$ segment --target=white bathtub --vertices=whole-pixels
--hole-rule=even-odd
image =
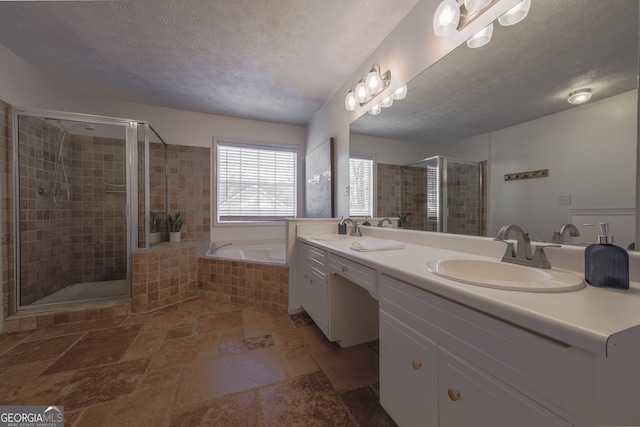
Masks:
[[[222,247],[223,243],[216,243],[221,247],[214,252],[210,248],[204,256],[210,258],[230,259],[234,260],[263,263],[282,264],[286,264],[286,250],[284,242],[263,242],[257,243],[235,242],[230,245]]]

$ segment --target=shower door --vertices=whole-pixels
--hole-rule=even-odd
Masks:
[[[49,304],[128,296],[130,279],[130,255],[129,228],[126,208],[129,204],[127,189],[131,179],[127,161],[127,138],[132,124],[122,120],[77,115],[40,112],[15,112],[14,121],[17,130],[14,143],[16,219],[16,234],[17,308],[24,308]]]

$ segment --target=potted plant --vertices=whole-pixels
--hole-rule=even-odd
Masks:
[[[168,216],[168,220],[170,228],[170,242],[180,242],[181,236],[180,230],[183,223],[183,221],[180,217],[180,213],[179,210],[173,218],[170,213]]]
[[[161,241],[161,230],[160,228],[161,224],[161,220],[157,212],[151,212],[150,231],[150,244],[153,245]]]
[[[408,222],[408,216],[411,214],[409,213],[401,213],[399,214],[398,223],[398,228],[403,228]]]

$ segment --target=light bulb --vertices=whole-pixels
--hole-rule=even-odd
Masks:
[[[366,88],[370,96],[374,96],[378,94],[383,88],[383,82],[379,72],[372,68],[365,80]]]
[[[350,90],[347,95],[345,101],[345,107],[347,111],[354,111],[357,105],[357,102],[356,97],[353,91],[354,90]]]
[[[525,19],[530,9],[531,4],[531,0],[523,0],[504,14],[498,18],[499,23],[503,26],[510,26],[518,23]]]
[[[380,114],[381,110],[381,108],[380,104],[373,106],[369,111],[368,113],[371,115],[376,115]]]
[[[492,0],[464,0],[464,3],[465,7],[470,14],[473,13],[477,12],[483,9],[490,4]]]
[[[467,46],[470,48],[478,48],[483,46],[489,43],[491,39],[493,31],[493,22],[486,27],[467,40]]]
[[[392,95],[391,95],[387,97],[380,103],[380,106],[383,108],[387,108],[391,106],[392,106],[394,100]]]
[[[392,96],[394,100],[401,100],[405,98],[407,94],[407,87],[408,86],[404,85],[398,89],[394,92]]]
[[[360,82],[356,85],[355,92],[355,96],[357,101],[362,104],[367,102],[368,101],[370,97],[365,84],[364,81],[360,80]]]
[[[438,37],[447,37],[452,34],[453,34],[457,27],[460,19],[460,10],[456,1],[457,0],[443,0],[438,7],[434,16],[433,24],[434,32]]]

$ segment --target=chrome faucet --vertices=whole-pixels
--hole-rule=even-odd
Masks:
[[[543,245],[536,246],[534,254],[532,256],[532,249],[530,240],[528,234],[520,227],[514,224],[510,224],[502,227],[494,240],[503,242],[508,246],[501,261],[517,264],[547,269],[552,268],[544,252],[544,247],[559,247],[559,245]],[[509,235],[512,230],[516,235],[517,247],[514,248],[513,243],[507,241]]]
[[[385,217],[385,218],[379,221],[377,225],[379,227],[383,227],[386,221],[387,222],[390,224],[393,224],[391,220],[390,219]]]
[[[350,218],[343,218],[340,223],[340,225],[349,224],[351,225],[351,231],[350,235],[356,237],[360,237],[362,236],[359,225],[358,225],[356,221],[355,221]]]
[[[226,243],[219,246],[215,243],[213,243],[207,252],[207,255],[215,255],[219,249],[220,249],[227,246],[232,245],[232,242],[228,242],[230,243]]]
[[[579,237],[580,233],[575,225],[569,223],[565,223],[556,231],[554,233],[552,238],[552,242],[561,244],[565,243],[564,236],[567,230],[569,231],[569,236],[574,237]]]

